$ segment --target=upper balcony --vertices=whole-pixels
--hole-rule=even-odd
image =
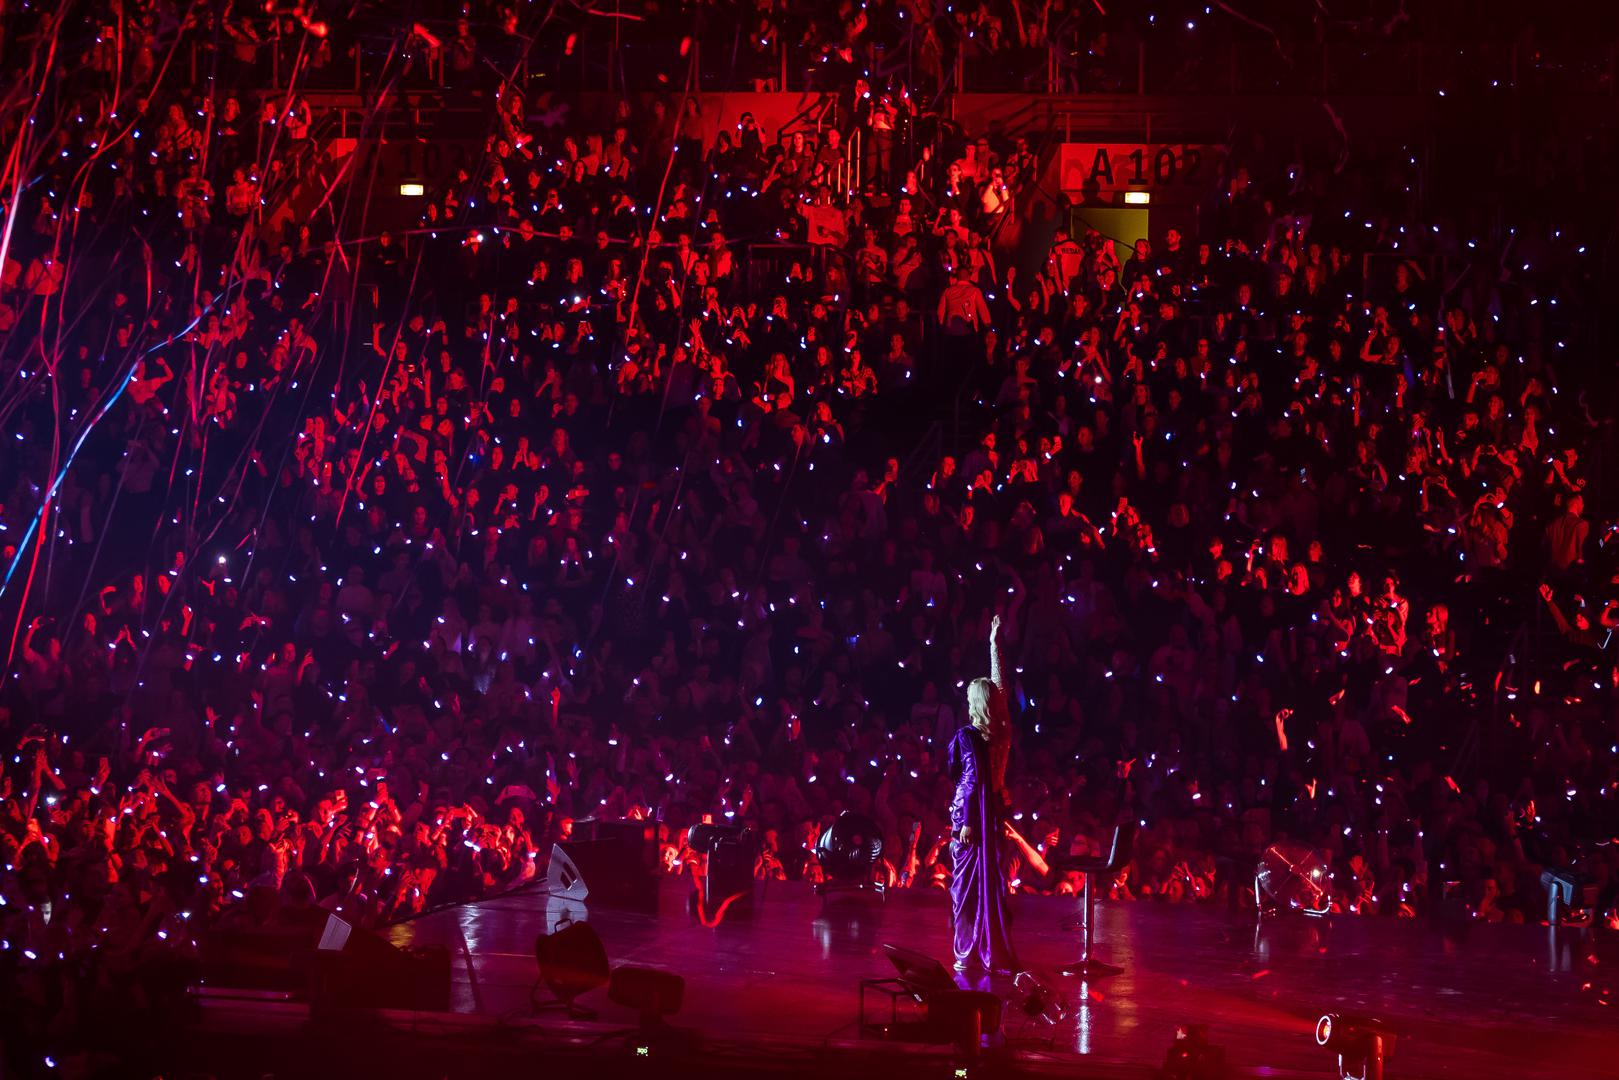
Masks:
[[[1273,38],[1230,22],[1179,34],[1168,28],[1148,33],[1057,29],[1048,40],[1029,46],[939,20],[923,34],[902,26],[876,27],[837,44],[749,32],[743,23],[714,17],[687,34],[624,15],[577,22],[547,21],[535,37],[476,23],[458,43],[454,23],[418,23],[402,37],[396,20],[374,26],[363,18],[336,27],[314,58],[295,37],[264,40],[250,65],[255,90],[285,89],[294,78],[302,92],[477,92],[508,80],[528,92],[743,91],[812,92],[847,89],[856,77],[934,97],[965,93],[1175,96],[1333,96],[1492,95],[1613,96],[1619,86],[1619,41],[1602,32],[1549,39],[1486,37],[1405,38],[1378,34],[1338,34],[1298,41]],[[239,67],[240,53],[211,54],[206,42],[193,44],[193,74],[208,75],[215,60]]]

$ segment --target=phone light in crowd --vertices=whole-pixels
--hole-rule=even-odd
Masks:
[[[1150,202],[1150,192],[1143,190],[1127,190],[1124,194],[1124,201],[1126,205],[1148,205]]]
[[[419,182],[413,181],[408,181],[400,183],[399,190],[399,195],[409,197],[421,197],[425,195],[425,185]]]

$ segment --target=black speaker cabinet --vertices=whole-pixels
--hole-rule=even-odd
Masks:
[[[589,906],[599,905],[652,913],[657,909],[658,881],[636,844],[626,843],[622,837],[608,839],[560,842],[553,845],[547,880],[550,896],[584,901]]]

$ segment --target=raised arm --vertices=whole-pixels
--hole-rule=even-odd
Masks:
[[[1041,853],[1008,821],[1003,821],[1002,826],[1005,836],[1013,842],[1023,859],[1035,872],[1044,877],[1050,874],[1052,868]]]
[[[1001,615],[995,615],[992,619],[989,636],[990,656],[990,680],[1002,694],[1006,693],[1005,666],[1003,652],[1003,644],[1000,637]]]
[[[989,780],[992,788],[1004,804],[1010,800],[1005,778],[1012,747],[1013,731],[1008,684],[1008,669],[1001,639],[1002,616],[997,615],[992,618],[990,634],[991,672],[990,678],[996,689],[988,704],[992,726],[988,738]]]

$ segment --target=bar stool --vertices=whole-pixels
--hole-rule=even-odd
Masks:
[[[1092,955],[1094,924],[1093,910],[1094,898],[1093,883],[1099,875],[1115,875],[1128,864],[1132,856],[1134,840],[1137,828],[1135,822],[1121,820],[1115,827],[1107,856],[1086,856],[1068,860],[1061,866],[1064,870],[1084,872],[1085,878],[1082,899],[1082,915],[1078,926],[1082,929],[1082,954],[1080,959],[1060,969],[1062,974],[1087,979],[1103,978],[1122,974],[1122,968],[1095,960]],[[1064,928],[1071,928],[1074,924],[1068,923]]]

